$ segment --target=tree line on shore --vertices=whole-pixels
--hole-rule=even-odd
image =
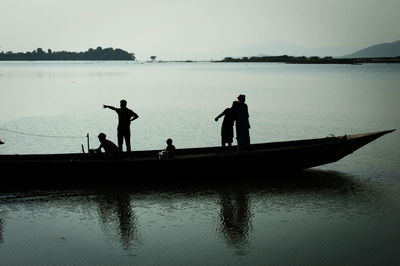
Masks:
[[[10,51],[8,52],[0,52],[0,60],[7,61],[36,61],[67,60],[136,60],[134,53],[130,53],[121,49],[106,48],[98,47],[95,49],[91,48],[84,52],[55,51],[48,49],[46,53],[42,48],[38,48],[31,52],[25,52],[27,53],[19,52],[15,53]]]
[[[297,57],[293,56],[283,55],[281,56],[257,56],[237,58],[230,57],[226,57],[222,60],[215,62],[268,62],[272,63],[277,62],[281,63],[304,64],[351,64],[374,63],[400,63],[400,56],[396,57],[382,58],[346,58],[322,57],[315,56],[309,57],[301,56]]]
[[[19,52],[15,53],[11,51],[6,52],[0,51],[0,61],[48,61],[57,60],[61,61],[68,60],[125,60],[132,61],[136,60],[135,54],[121,49],[107,48],[98,47],[95,49],[91,48],[84,52],[54,51],[50,49],[44,51],[41,47],[31,52]],[[303,56],[294,56],[282,55],[280,56],[256,56],[236,58],[230,57],[225,57],[224,59],[215,61],[211,60],[213,62],[227,62],[231,63],[244,62],[288,63],[295,64],[351,64],[374,63],[400,63],[400,56],[394,57],[368,58],[335,58],[330,56],[324,57],[313,56],[309,57]],[[151,62],[155,62],[156,56],[150,56]],[[178,62],[194,62],[190,60],[184,61],[175,61]]]

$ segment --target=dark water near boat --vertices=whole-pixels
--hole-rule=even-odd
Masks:
[[[131,187],[88,189],[0,190],[0,265],[188,265],[400,265],[400,138],[397,131],[375,141],[336,163],[286,176],[265,174],[263,182],[246,182],[246,175],[239,184],[183,186],[160,187],[153,183],[144,188]],[[101,109],[102,104],[117,105],[121,98],[126,98],[131,106],[141,117],[133,126],[135,149],[163,149],[166,137],[172,137],[177,147],[215,146],[219,144],[219,124],[212,119],[240,93],[246,93],[250,112],[252,142],[266,142],[368,132],[400,127],[399,105],[400,97],[400,65],[369,65],[353,66],[261,64],[180,64],[72,63],[0,63],[0,128],[35,135],[62,136],[76,136],[81,138],[53,138],[18,134],[2,130],[0,137],[6,144],[0,146],[0,154],[79,152],[86,133],[95,136],[102,130],[115,139],[116,116],[111,112]],[[18,178],[9,173],[2,173],[0,178]],[[140,173],[126,173],[133,178],[140,178]],[[96,138],[91,137],[91,146],[97,146]]]
[[[400,258],[398,251],[400,246],[399,182],[392,180],[366,180],[337,172],[313,170],[304,172],[290,178],[276,177],[262,184],[251,184],[199,187],[151,189],[62,190],[1,193],[0,232],[0,257],[3,265],[188,265],[367,265],[398,265]]]

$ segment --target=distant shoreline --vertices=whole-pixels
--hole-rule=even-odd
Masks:
[[[285,56],[273,56],[251,57],[247,57],[237,58],[227,57],[222,60],[218,61],[212,61],[215,62],[242,63],[249,63],[247,62],[256,63],[276,63],[299,64],[351,64],[376,63],[400,63],[400,56],[396,57],[382,58],[342,58],[324,57],[322,58],[314,56],[315,57],[306,57],[304,56],[300,57],[296,57],[284,55]]]
[[[50,49],[48,49],[46,53],[42,48],[38,48],[31,52],[25,52],[27,53],[19,52],[15,53],[10,51],[8,52],[0,52],[0,61],[110,61],[135,61],[136,57],[135,57],[134,53],[130,53],[121,49],[118,49],[97,47],[96,49],[91,48],[84,52],[79,52],[57,51],[55,52]]]
[[[375,64],[400,64],[400,59],[372,58],[374,59],[356,59],[352,61],[325,61],[321,60],[317,61],[312,60],[304,61],[234,61],[214,60],[210,61],[200,60],[181,60],[183,61],[175,60],[167,60],[151,62],[149,61],[132,60],[114,59],[91,59],[83,60],[79,59],[71,60],[24,60],[8,60],[0,59],[0,62],[110,62],[114,61],[123,62],[134,62],[138,64],[152,64],[175,63],[230,63],[234,64],[247,63],[267,63],[300,64],[318,64],[322,65],[326,64],[349,65]]]
[[[117,61],[129,61],[141,64],[147,63],[151,64],[170,63],[274,63],[297,64],[345,64],[358,65],[371,63],[374,64],[400,64],[400,57],[384,58],[317,58],[313,57],[309,58],[300,58],[296,57],[286,58],[269,57],[265,58],[264,57],[238,58],[233,58],[229,57],[221,60],[163,60],[151,61],[115,58],[110,57],[106,58],[99,58],[83,59],[79,58],[69,59],[48,59],[50,58],[42,59],[32,59],[20,58],[16,59],[6,58],[2,58],[0,52],[0,62],[61,62],[65,61],[72,62],[81,61],[86,62]]]

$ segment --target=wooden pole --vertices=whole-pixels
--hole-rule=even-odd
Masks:
[[[87,136],[87,145],[88,153],[90,149],[89,140],[89,134],[88,132],[86,138]]]

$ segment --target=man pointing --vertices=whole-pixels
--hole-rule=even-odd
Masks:
[[[104,105],[103,104],[103,108],[108,108],[115,111],[118,115],[118,125],[117,130],[118,142],[118,146],[121,152],[123,151],[123,139],[125,139],[125,143],[127,151],[127,152],[131,152],[130,135],[131,135],[130,130],[130,125],[131,121],[136,120],[139,116],[134,112],[131,109],[127,108],[127,101],[125,100],[121,100],[120,103],[120,108],[116,108],[112,106]]]

